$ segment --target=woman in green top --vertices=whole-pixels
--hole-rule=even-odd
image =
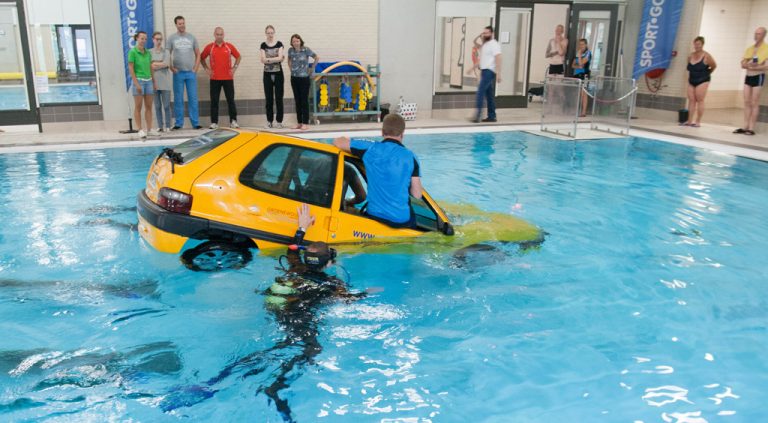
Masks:
[[[152,53],[145,46],[147,38],[147,33],[143,31],[139,31],[133,36],[136,42],[136,46],[128,52],[128,64],[129,70],[132,80],[132,91],[134,98],[135,105],[134,112],[134,119],[137,125],[139,138],[145,139],[148,133],[153,136],[158,134],[151,130],[152,126],[152,112],[154,92],[156,88],[151,65],[152,59]],[[143,103],[147,133],[142,128],[141,114],[142,108]]]

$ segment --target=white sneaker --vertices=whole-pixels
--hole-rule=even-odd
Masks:
[[[138,133],[139,138],[143,138],[142,139],[147,137],[147,135],[144,131],[140,129],[138,132]]]
[[[170,127],[166,127],[165,129],[164,127],[164,132],[168,133],[172,132],[171,131]]]
[[[149,130],[148,132],[148,136],[160,136],[159,129],[157,130]]]
[[[273,126],[272,122],[268,122],[265,126],[266,129],[272,129],[273,127]]]
[[[236,120],[232,120],[230,123],[230,128],[235,129],[241,128],[240,127]]]
[[[210,124],[209,129],[214,129],[212,130],[218,129],[219,125],[216,123],[211,123],[211,126]]]
[[[275,127],[278,129],[283,129],[284,127],[282,123],[281,122],[277,122],[279,123],[276,123]]]

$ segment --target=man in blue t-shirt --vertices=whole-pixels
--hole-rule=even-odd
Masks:
[[[365,165],[368,188],[368,201],[366,214],[393,227],[412,227],[415,220],[410,207],[410,195],[418,199],[422,197],[422,189],[419,166],[416,156],[402,144],[406,122],[398,115],[389,114],[384,118],[382,128],[383,142],[373,142],[362,140],[350,140],[347,136],[334,139],[333,144],[342,150],[360,157]]]

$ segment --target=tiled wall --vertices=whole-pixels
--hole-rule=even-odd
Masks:
[[[474,92],[469,93],[439,94],[433,96],[432,105],[432,110],[445,109],[475,108],[475,100],[476,96]]]
[[[103,120],[102,106],[98,105],[75,105],[71,106],[44,106],[40,108],[41,112],[41,119],[43,123],[66,122],[89,121],[98,121]]]
[[[655,109],[660,110],[676,111],[686,107],[686,102],[685,98],[669,96],[654,95],[643,93],[638,93],[636,99],[636,106],[638,107]]]
[[[264,116],[266,121],[265,99],[259,99],[257,100],[235,100],[237,111],[239,116],[252,115],[259,115]],[[220,101],[219,110],[219,123],[228,123],[228,111],[226,101]],[[206,118],[210,117],[210,101],[201,101],[199,105],[200,116]],[[294,100],[290,98],[284,98],[284,115],[295,113],[295,109]],[[206,124],[205,119],[200,124]]]

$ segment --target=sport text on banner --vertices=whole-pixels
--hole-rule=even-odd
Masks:
[[[669,66],[684,2],[684,0],[645,0],[642,18],[638,38],[633,77],[636,79],[643,74],[655,69],[665,69]]]
[[[153,0],[120,0],[120,11],[123,46],[123,54],[126,88],[126,90],[130,88],[131,82],[127,58],[128,53],[135,45],[134,35],[139,31],[143,31],[147,33],[148,39],[147,38],[146,48],[152,48],[152,36],[154,24],[153,11]]]

